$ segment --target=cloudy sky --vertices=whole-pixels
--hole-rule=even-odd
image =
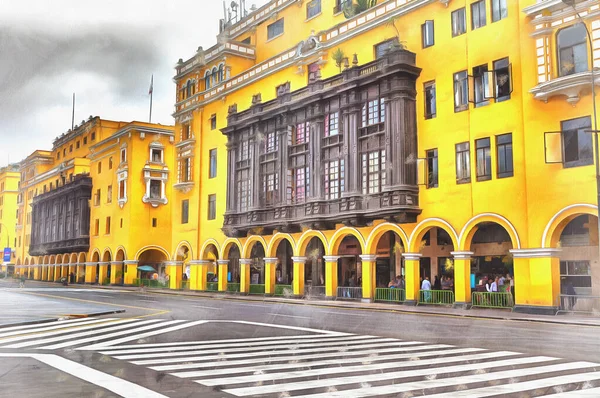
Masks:
[[[23,0],[3,0],[0,6],[0,166],[23,159],[36,149],[50,149],[54,138],[71,128],[72,92],[76,93],[75,124],[92,115],[115,120],[148,120],[150,77],[154,74],[153,122],[171,125],[175,99],[174,66],[179,58],[189,59],[200,45],[206,49],[215,44],[223,8],[222,0]],[[247,6],[265,4],[268,0],[246,0]]]

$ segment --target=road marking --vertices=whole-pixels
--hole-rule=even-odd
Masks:
[[[143,321],[139,321],[136,319],[124,319],[116,321],[111,324],[99,325],[92,325],[84,329],[85,331],[83,332],[72,334],[68,331],[60,331],[47,333],[41,336],[27,336],[8,339],[2,342],[2,344],[9,342],[36,339],[32,341],[25,342],[4,346],[2,348],[20,348],[27,347],[60,341],[69,338],[69,339],[86,336],[102,334],[109,331],[118,330],[130,327],[129,322],[138,322],[137,324],[153,322],[157,320]],[[40,339],[35,337],[58,336],[59,337],[44,338]],[[119,325],[117,326],[110,326],[112,325]]]
[[[330,311],[326,311],[325,314],[331,314],[345,316],[349,316],[350,314],[348,313],[336,312]],[[359,314],[351,314],[352,317],[353,316],[366,316],[369,314],[363,314],[357,313]]]
[[[155,303],[157,302],[156,300],[148,299],[136,299],[136,301],[142,301]]]
[[[310,319],[310,317],[300,316],[289,315],[281,314],[269,313],[266,315],[270,315],[280,317],[298,318],[299,319]]]
[[[492,396],[498,396],[502,394],[507,394],[543,388],[547,388],[564,384],[578,383],[600,379],[600,372],[590,372],[588,373],[574,374],[522,382],[513,383],[473,389],[453,392],[428,395],[422,397],[440,398],[471,397],[475,396],[482,398]],[[551,395],[552,398],[563,397],[592,397],[596,398],[600,396],[600,388],[589,388],[591,389],[578,390]]]
[[[191,307],[199,308],[215,310],[220,310],[221,308],[216,307],[204,306],[198,305],[194,305]]]
[[[233,320],[211,320],[210,323],[235,323],[254,326],[261,326],[265,327],[286,329],[295,330],[314,333],[344,336],[350,335],[346,333],[324,330],[299,327],[286,325],[272,324],[256,322],[245,321]]]
[[[212,350],[217,350],[240,347],[247,349],[250,347],[264,346],[260,349],[269,348],[269,346],[278,347],[287,344],[296,344],[298,341],[292,337],[292,338],[276,341],[278,342],[269,341],[247,342],[236,342],[228,344],[224,343],[220,344],[197,344],[189,343],[191,344],[181,347],[174,347],[170,346],[162,347],[140,348],[135,348],[124,350],[106,351],[101,353],[106,355],[121,354],[149,353],[154,352],[170,352],[196,350],[206,348]],[[365,336],[361,335],[345,336],[341,337],[337,336],[321,336],[301,341],[301,343],[336,342],[341,340],[345,341],[362,340],[375,339],[375,336]]]
[[[57,321],[46,322],[33,324],[24,325],[8,327],[0,327],[0,331],[5,331],[16,330],[36,328],[46,325],[50,325],[50,324],[54,325],[61,324],[67,324],[81,322],[87,319],[83,318],[76,318],[78,319],[73,319]]]
[[[115,298],[115,296],[104,295],[96,294],[93,296],[97,297],[110,298]]]
[[[97,323],[108,322],[113,321],[117,318],[95,319],[84,318],[81,322],[75,323],[54,325],[50,326],[42,327],[35,329],[29,329],[14,331],[10,332],[0,333],[0,344],[3,337],[10,336],[38,334],[38,333],[51,330],[62,329],[72,330],[77,328],[81,326]]]
[[[56,369],[110,391],[120,396],[127,398],[137,398],[141,397],[150,398],[167,398],[167,397],[141,386],[105,373],[99,371],[69,360],[52,354],[4,354],[0,353],[0,357],[29,357],[46,364]]]
[[[132,336],[97,344],[91,346],[80,348],[80,350],[96,350],[112,346],[121,343],[165,333],[191,327],[202,324],[208,321],[194,321],[178,325],[167,328]],[[180,322],[182,321],[170,321],[162,324],[161,327],[170,323]]]

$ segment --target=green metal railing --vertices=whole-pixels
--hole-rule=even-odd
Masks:
[[[439,305],[452,305],[455,300],[454,293],[450,290],[420,290],[418,304]]]
[[[180,285],[180,289],[185,290],[190,290],[190,281],[188,280],[184,280],[186,281],[181,281]]]
[[[514,301],[511,293],[505,292],[472,292],[472,307],[491,308],[512,308],[514,305]]]
[[[279,285],[275,284],[275,290],[274,295],[276,296],[280,296],[289,295],[293,294],[293,289],[292,285]]]
[[[218,291],[218,282],[208,282],[206,286],[206,291]]]
[[[137,279],[133,279],[133,285],[136,286],[144,286],[152,288],[163,288],[168,287],[167,283],[161,282],[157,280],[151,279],[143,279],[135,278]]]
[[[265,285],[263,284],[250,284],[249,289],[249,294],[265,294]]]
[[[405,302],[405,289],[389,288],[375,288],[375,301],[394,302]]]
[[[240,284],[238,283],[228,283],[227,286],[227,291],[230,292],[239,292],[240,290]]]

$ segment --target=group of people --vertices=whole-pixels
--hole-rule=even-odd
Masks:
[[[514,285],[514,280],[508,272],[506,275],[490,275],[480,276],[479,283],[474,289],[478,292],[499,292],[512,293]]]
[[[398,275],[388,283],[388,288],[392,288],[405,289],[405,283],[404,278],[400,275]]]
[[[433,286],[431,283],[428,276],[421,277],[421,290],[448,290],[453,291],[454,287],[454,281],[450,276],[442,275],[440,279],[440,277],[436,275],[434,281]]]

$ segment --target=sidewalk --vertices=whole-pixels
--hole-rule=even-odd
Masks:
[[[306,299],[297,299],[281,297],[267,297],[260,295],[244,295],[229,293],[203,292],[179,290],[145,288],[145,293],[178,296],[244,301],[266,302],[271,303],[283,303],[295,305],[303,305],[338,308],[394,312],[399,313],[461,317],[475,319],[504,320],[547,323],[569,325],[600,327],[600,317],[589,316],[578,314],[540,315],[514,313],[504,309],[493,310],[476,308],[466,309],[430,306],[412,306],[400,304],[380,303],[365,303],[357,301]],[[73,284],[68,287],[75,288],[88,288],[141,292],[140,287],[89,285]],[[28,281],[29,286],[63,286],[52,282]]]

